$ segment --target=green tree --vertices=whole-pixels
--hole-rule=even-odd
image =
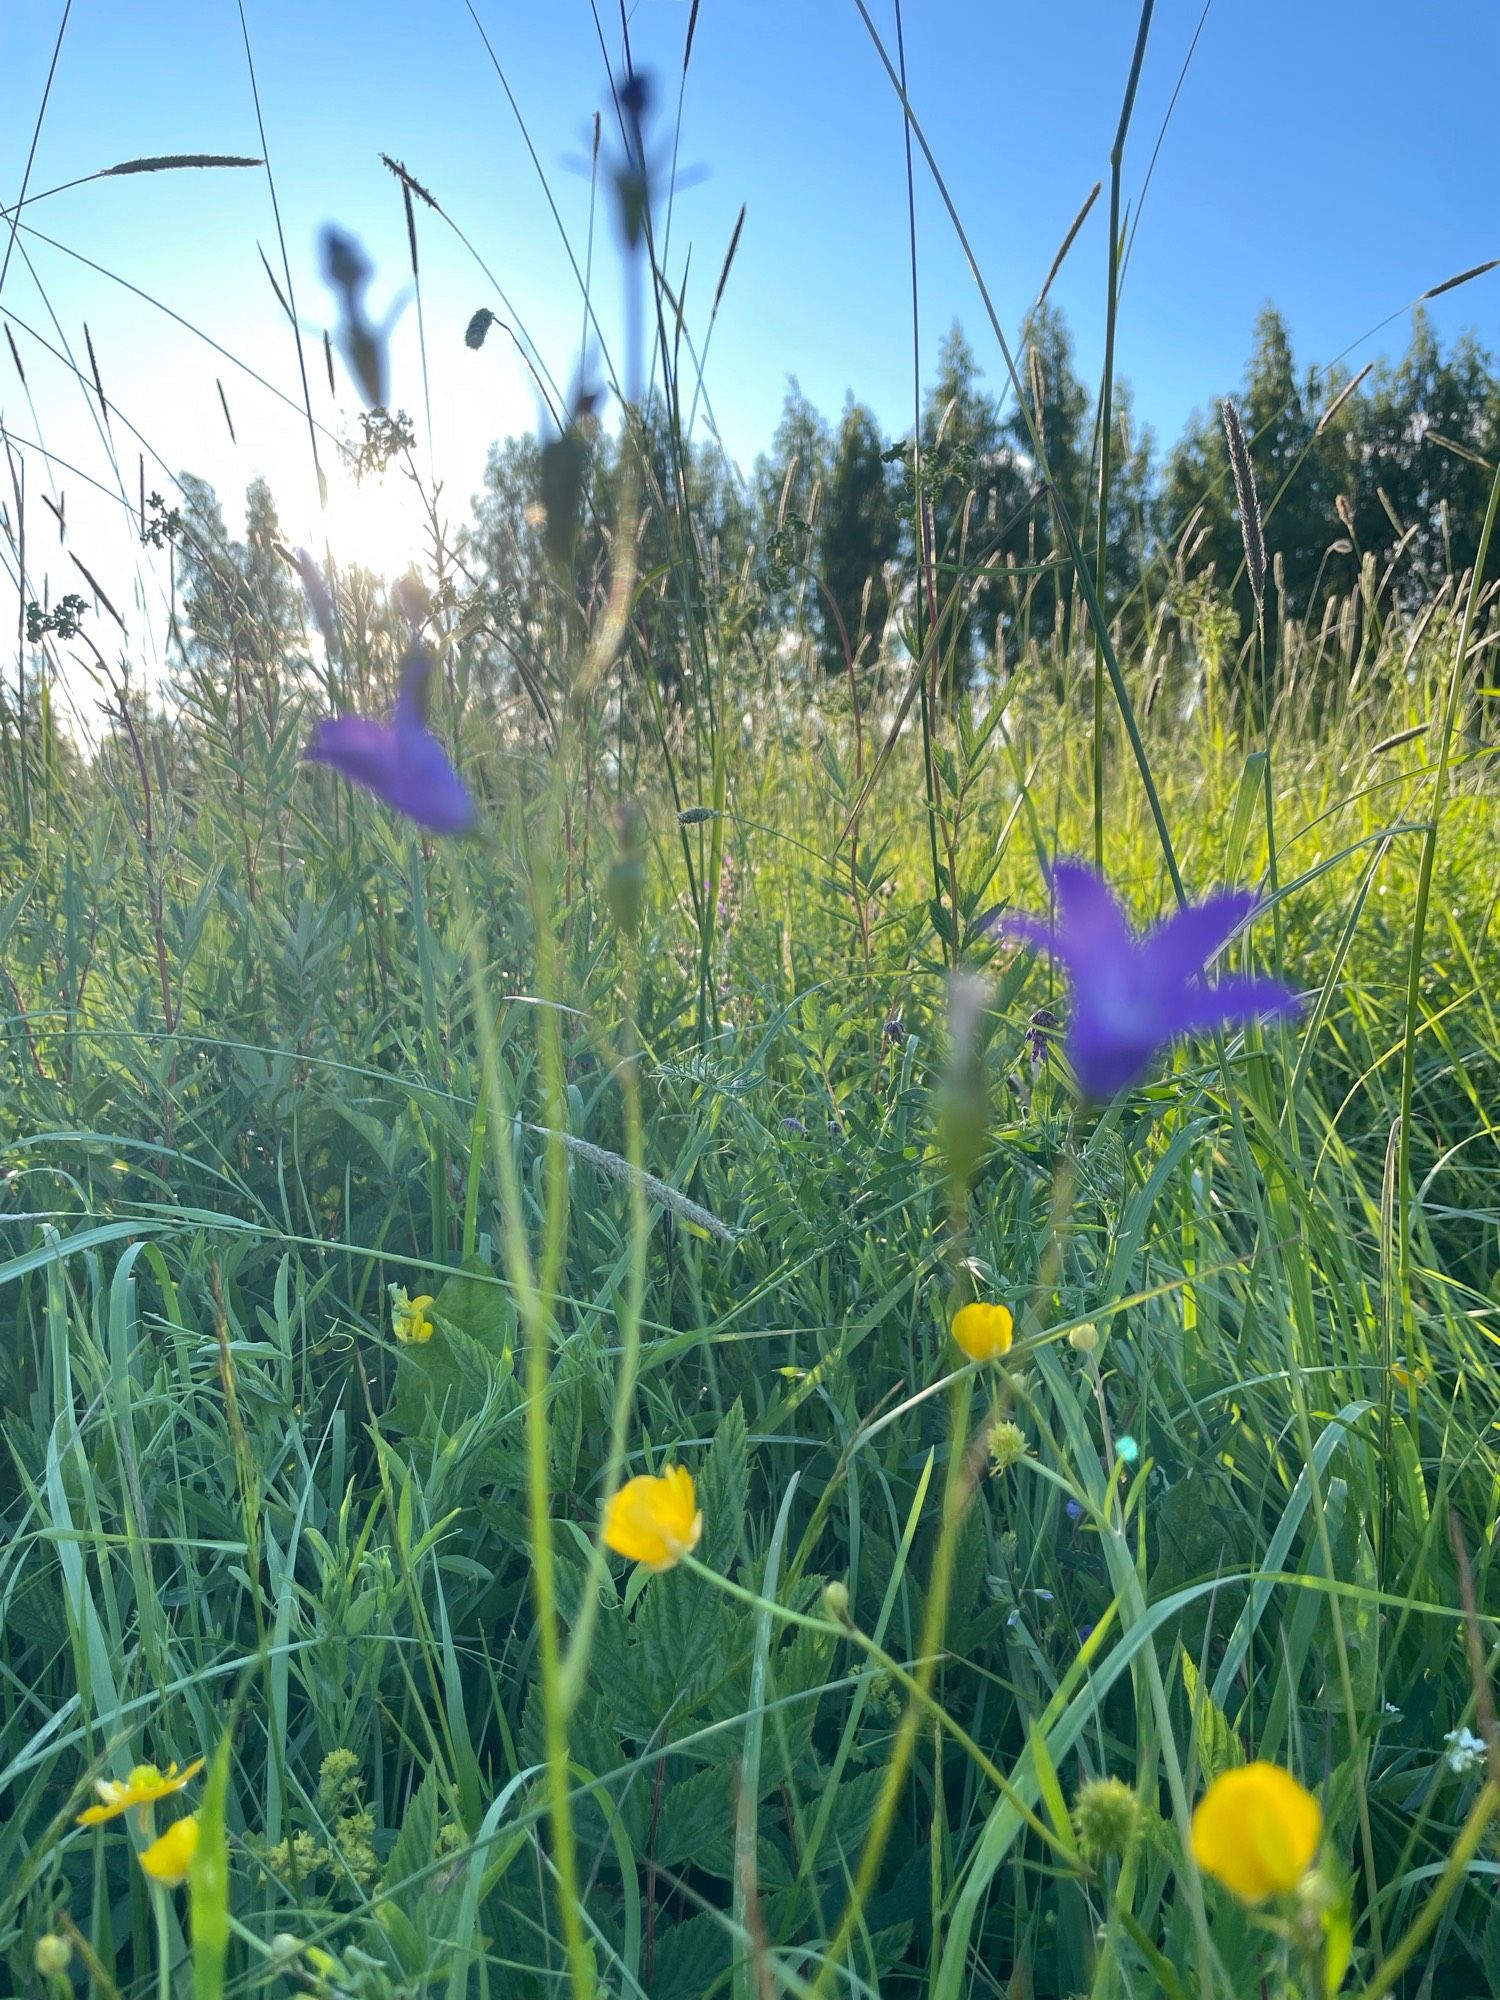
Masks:
[[[1060,522],[1059,506],[1065,507],[1083,549],[1092,553],[1094,538],[1094,482],[1087,429],[1091,398],[1076,374],[1071,336],[1061,311],[1045,303],[1028,320],[1020,357],[1027,408],[1015,407],[1005,421],[1004,434],[1017,464],[1032,469],[1027,503],[1016,513],[1002,544],[1013,561],[1033,571],[1028,585],[1031,629],[1057,632],[1066,643],[1073,593],[1073,569],[1067,539]],[[1052,486],[1044,485],[1032,435],[1033,425],[1039,436]],[[1117,593],[1124,578],[1121,574],[1112,585]]]
[[[178,630],[188,670],[216,665],[260,682],[277,681],[285,663],[306,653],[305,606],[301,588],[281,552],[283,538],[273,496],[264,478],[254,478],[245,491],[246,528],[243,542],[228,537],[218,499],[211,484],[186,473],[180,479],[184,500],[177,540],[183,586],[182,615]]]
[[[1238,406],[1259,497],[1267,557],[1266,670],[1273,687],[1282,672],[1280,637],[1283,621],[1315,620],[1329,596],[1349,591],[1357,580],[1357,562],[1340,519],[1340,499],[1352,494],[1357,460],[1357,413],[1346,403],[1338,421],[1319,427],[1342,385],[1339,379],[1297,369],[1285,323],[1274,307],[1266,306],[1257,322],[1255,346]],[[1256,610],[1244,563],[1244,543],[1219,402],[1192,421],[1168,460],[1160,508],[1160,531],[1170,558],[1181,557],[1192,572],[1209,572],[1220,590],[1230,591],[1243,642],[1254,631]],[[1245,643],[1225,667],[1241,695],[1250,686],[1251,650]]]
[[[996,630],[1012,605],[997,565],[1025,508],[1033,481],[1006,432],[997,404],[982,388],[982,373],[960,326],[954,321],[941,349],[937,376],[925,400],[921,432],[923,497],[930,510],[932,526],[932,582],[939,613],[939,644],[952,684],[966,686],[980,658],[994,652]]]
[[[1493,357],[1469,333],[1461,336],[1448,356],[1443,355],[1426,312],[1414,313],[1411,341],[1399,366],[1379,370],[1363,407],[1357,485],[1356,532],[1361,548],[1377,550],[1381,567],[1394,560],[1392,587],[1397,602],[1407,609],[1426,599],[1447,574],[1470,567],[1475,559],[1492,477],[1489,467],[1500,448],[1500,390]]]
[[[774,643],[789,631],[817,631],[819,627],[810,579],[816,557],[816,520],[824,498],[833,455],[833,441],[826,421],[807,398],[795,377],[790,377],[770,449],[756,459],[752,482],[756,537],[760,551],[766,636]]]
[[[871,412],[850,397],[846,402],[816,528],[817,566],[822,592],[819,610],[822,631],[821,658],[826,672],[839,674],[846,669],[845,645],[856,665],[867,665],[877,657],[890,605],[887,567],[897,555],[902,530],[898,494],[885,459],[885,441]]]

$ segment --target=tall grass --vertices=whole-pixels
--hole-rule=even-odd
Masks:
[[[924,544],[907,649],[814,688],[738,642],[737,594],[693,533],[673,298],[651,285],[669,448],[615,517],[662,519],[692,656],[676,693],[643,668],[629,616],[641,580],[627,527],[596,619],[567,604],[548,637],[553,729],[473,683],[455,617],[432,628],[450,671],[436,718],[487,810],[483,840],[440,846],[295,756],[317,703],[282,662],[200,668],[165,714],[122,685],[96,754],[54,736],[44,673],[0,742],[4,1181],[0,1621],[0,1935],[18,1991],[58,1980],[36,1942],[60,1935],[99,1991],[504,1995],[1035,1994],[1486,1993],[1500,1984],[1492,1850],[1500,1201],[1497,1197],[1494,804],[1478,691],[1493,615],[1480,578],[1454,579],[1416,627],[1366,611],[1284,638],[1282,688],[1262,724],[1234,704],[1212,580],[1168,576],[1135,654],[1102,621],[1097,566],[1069,523],[1080,610],[1069,639],[1034,634],[1006,676],[956,694]],[[996,905],[1038,906],[1050,858],[1101,840],[1105,868],[1143,921],[1222,880],[1269,886],[1248,950],[1301,990],[1297,1023],[1189,1044],[1102,1115],[1079,1109],[1056,1054],[1052,978],[995,937]],[[1205,1783],[1251,1755],[1293,1768],[1324,1805],[1321,1906],[1247,1913],[1193,1864],[1187,1824]],[[140,1825],[76,1826],[92,1778],[207,1754],[202,1859],[181,1910],[134,1865]],[[597,1523],[621,1477],[674,1462],[692,1470],[705,1524],[697,1554],[655,1577],[606,1556]],[[966,1366],[946,1333],[953,1304],[973,1294],[1013,1304],[1018,1340],[1002,1369]],[[389,681],[377,624],[344,619],[340,685]],[[1105,1777],[1136,1801],[1112,1845],[1074,1802]],[[393,1339],[394,1287],[436,1298],[430,1343]]]

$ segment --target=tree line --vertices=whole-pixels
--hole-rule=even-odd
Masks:
[[[790,381],[775,435],[744,476],[710,443],[689,443],[676,394],[657,395],[635,414],[628,447],[584,404],[558,437],[517,436],[492,446],[471,520],[452,544],[451,590],[460,628],[497,688],[523,689],[544,717],[556,696],[563,637],[589,629],[608,596],[612,551],[629,531],[638,575],[629,633],[658,698],[678,699],[718,646],[762,652],[811,677],[880,671],[889,657],[926,640],[955,685],[1007,670],[1032,646],[1064,659],[1082,617],[1075,556],[1103,579],[1103,609],[1128,648],[1191,595],[1213,607],[1228,680],[1279,671],[1285,630],[1351,614],[1375,624],[1413,614],[1476,559],[1500,436],[1500,379],[1494,358],[1468,333],[1444,349],[1419,307],[1402,359],[1348,373],[1298,368],[1281,314],[1262,311],[1243,385],[1234,393],[1260,500],[1269,565],[1260,648],[1220,402],[1210,403],[1164,456],[1133,416],[1128,384],[1113,385],[1104,564],[1099,565],[1099,401],[1080,380],[1064,315],[1047,304],[1033,314],[1018,352],[1019,386],[988,383],[959,325],[948,331],[915,430],[892,438],[852,392],[832,422]],[[199,659],[248,644],[268,662],[302,618],[294,582],[278,559],[274,501],[260,482],[250,491],[246,542],[229,542],[212,490],[187,480],[178,543],[184,558],[183,650]]]

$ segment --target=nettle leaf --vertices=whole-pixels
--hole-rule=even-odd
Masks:
[[[834,1643],[831,1636],[803,1630],[771,1656],[766,1701],[770,1711],[765,1718],[759,1796],[765,1798],[790,1782],[802,1783],[809,1779],[813,1732],[819,1706],[818,1695],[827,1682]],[[738,1723],[717,1738],[726,1757],[738,1758],[743,1744],[745,1715],[749,1700],[749,1658],[739,1661],[712,1698],[714,1718]],[[787,1701],[787,1696],[806,1695],[803,1701]]]
[[[1206,1782],[1211,1783],[1228,1770],[1241,1766],[1245,1760],[1243,1746],[1228,1718],[1202,1685],[1199,1673],[1189,1654],[1184,1650],[1181,1661],[1182,1680],[1191,1706],[1198,1735],[1198,1757]]]
[[[722,1601],[700,1580],[679,1570],[654,1578],[643,1594],[635,1622],[635,1637],[641,1675],[653,1697],[652,1714],[657,1720],[671,1710],[694,1709],[727,1674],[739,1647],[732,1651],[726,1641]]]
[[[701,1771],[679,1782],[669,1782],[665,1790],[657,1827],[653,1858],[666,1868],[698,1863],[725,1826],[733,1823],[734,1809],[728,1764],[722,1764]]]
[[[515,1310],[509,1294],[484,1259],[472,1254],[464,1260],[462,1270],[446,1279],[430,1308],[434,1331],[428,1340],[399,1348],[397,1389],[389,1414],[395,1424],[408,1432],[420,1432],[431,1415],[450,1433],[486,1406],[503,1386],[514,1390]]]
[[[438,1773],[430,1769],[408,1803],[384,1872],[384,1880],[389,1886],[388,1894],[409,1911],[414,1911],[431,1891],[431,1877],[423,1875],[435,1856],[441,1803]]]
[[[749,1486],[747,1427],[741,1403],[738,1399],[720,1422],[715,1439],[703,1462],[698,1479],[698,1496],[704,1519],[704,1534],[701,1558],[709,1567],[726,1571],[741,1550]]]
[[[641,1768],[625,1769],[632,1761],[623,1750],[604,1701],[592,1692],[570,1719],[569,1734],[573,1758],[595,1778],[611,1780],[605,1787],[635,1852],[644,1853],[649,1837],[658,1766],[651,1762]],[[576,1812],[579,1841],[604,1855],[610,1854],[612,1837],[604,1811],[592,1792],[577,1798]]]
[[[874,1815],[886,1774],[883,1769],[876,1769],[851,1777],[846,1775],[838,1785],[818,1861],[819,1868],[837,1867],[839,1871],[852,1870]]]
[[[464,1259],[460,1273],[449,1276],[434,1300],[433,1320],[469,1337],[508,1366],[512,1362],[516,1333],[516,1313],[508,1290],[484,1259],[473,1253]]]
[[[434,1331],[427,1341],[404,1346],[398,1352],[397,1390],[388,1415],[396,1427],[411,1433],[421,1432],[431,1417],[450,1432],[486,1406],[506,1387],[515,1388],[510,1362],[452,1325],[439,1320],[434,1306]]]
[[[650,1989],[654,2000],[709,2000],[728,1978],[733,1958],[731,1933],[724,1919],[703,1913],[661,1930],[656,1937]]]

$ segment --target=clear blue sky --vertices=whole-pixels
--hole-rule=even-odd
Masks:
[[[1160,441],[1170,443],[1191,411],[1239,383],[1257,311],[1274,298],[1304,363],[1328,361],[1432,284],[1497,252],[1493,79],[1500,64],[1500,13],[1491,0],[1446,0],[1440,9],[1380,0],[1215,0],[1201,29],[1140,213],[1120,325],[1119,366]],[[690,320],[700,332],[740,202],[748,218],[709,359],[708,387],[726,445],[745,467],[773,428],[789,374],[831,416],[852,388],[895,434],[911,424],[911,324],[901,112],[853,0],[702,0],[682,122],[681,163],[701,172],[678,198],[670,248],[674,280],[691,246]],[[377,304],[402,290],[407,259],[399,192],[376,155],[403,157],[488,262],[558,379],[572,376],[582,330],[580,296],[535,166],[465,0],[244,0],[317,416],[346,429],[358,404],[345,378],[330,399],[315,334],[329,314],[314,252],[318,225],[333,218],[360,236],[378,261]],[[1138,16],[1127,0],[907,0],[910,94],[953,191],[1007,330],[1018,326],[1081,199],[1107,166]],[[116,478],[88,398],[36,342],[65,335],[83,366],[88,322],[107,394],[169,467],[199,469],[232,498],[258,468],[271,476],[295,533],[314,527],[304,421],[174,322],[23,231],[0,293],[37,411],[0,353],[0,413],[17,437],[37,440],[107,486]],[[130,156],[178,151],[261,152],[236,0],[73,0],[31,172],[31,194]],[[27,208],[27,222],[161,299],[299,401],[295,345],[256,248],[282,273],[267,177],[250,171],[105,179]],[[491,437],[531,424],[537,404],[523,371],[497,335],[476,355],[461,342],[471,312],[501,304],[468,252],[436,218],[419,210],[432,400],[432,465],[463,513]],[[474,0],[580,259],[589,209],[581,158],[594,108],[607,106],[606,65],[587,0]],[[8,116],[0,135],[0,204],[17,197],[65,0],[8,0],[3,31]],[[996,382],[1001,364],[951,230],[918,159],[918,230],[924,372],[956,316]],[[1159,0],[1124,167],[1132,215],[1201,16],[1201,0]],[[1101,198],[1057,284],[1087,380],[1099,369],[1106,221]],[[634,51],[674,102],[689,0],[638,0],[630,19]],[[82,559],[119,579],[121,556],[81,477],[57,470]],[[1436,304],[1440,332],[1471,326],[1495,345],[1500,272]],[[413,312],[398,329],[394,397],[426,429]],[[595,297],[607,332],[618,330],[618,262],[604,234],[595,248]],[[1351,357],[1400,351],[1408,330],[1400,318]],[[113,444],[133,497],[137,446],[117,420]],[[152,570],[134,576],[144,625],[160,600]],[[610,55],[620,52],[619,13],[598,0]],[[77,584],[55,547],[49,560],[54,592]],[[892,0],[866,0],[894,48]],[[230,444],[214,378],[223,380],[239,442]],[[400,523],[370,520],[381,554]],[[32,455],[32,493],[48,477]]]

